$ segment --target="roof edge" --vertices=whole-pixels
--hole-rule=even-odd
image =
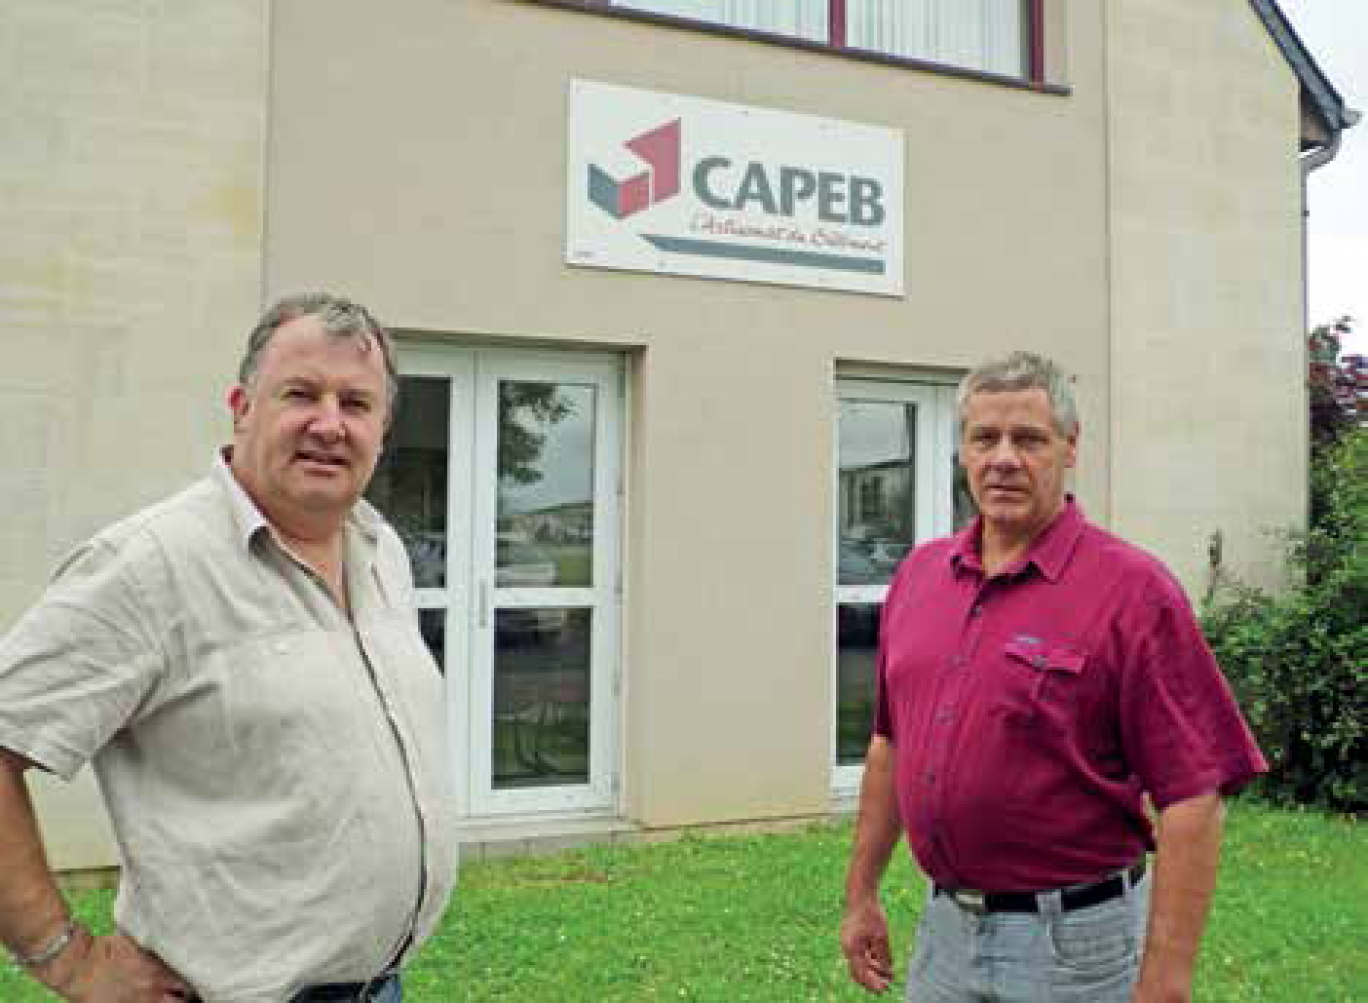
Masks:
[[[1250,0],[1250,4],[1262,21],[1298,79],[1302,87],[1304,100],[1322,121],[1331,138],[1354,125],[1359,119],[1359,114],[1348,107],[1342,97],[1319,66],[1275,0]]]

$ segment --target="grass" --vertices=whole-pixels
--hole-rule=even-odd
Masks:
[[[690,836],[670,844],[595,848],[552,856],[468,864],[442,930],[410,968],[406,980],[407,1003],[457,1003],[461,1001],[551,1001],[555,1003],[637,1003],[641,1001],[856,1001],[870,998],[848,982],[836,942],[841,884],[850,837],[849,824],[783,834]],[[1238,803],[1230,814],[1221,882],[1203,950],[1196,997],[1203,1001],[1345,1003],[1368,998],[1368,841],[1352,819]],[[884,884],[901,970],[925,887],[901,851]],[[0,975],[0,1001],[35,1003],[48,998],[7,971]],[[76,897],[78,912],[105,929],[111,895],[101,892]]]

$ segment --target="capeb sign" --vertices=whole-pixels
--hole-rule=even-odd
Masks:
[[[896,131],[775,111],[577,81],[571,87],[567,196],[567,260],[569,264],[800,285],[897,295],[902,292],[902,138]]]

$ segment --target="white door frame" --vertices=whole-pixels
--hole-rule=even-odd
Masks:
[[[618,810],[621,581],[620,569],[622,420],[624,382],[622,360],[614,355],[446,346],[419,341],[399,344],[400,376],[432,376],[450,379],[450,427],[448,440],[446,589],[416,589],[419,609],[444,609],[448,710],[458,815],[475,819],[548,812],[610,814]],[[589,588],[504,588],[495,582],[499,381],[510,380],[588,385],[595,389],[592,584]],[[496,790],[492,785],[494,628],[496,610],[547,606],[592,608],[591,626],[589,783]]]
[[[476,595],[471,662],[475,713],[469,718],[473,750],[482,760],[472,770],[471,808],[478,815],[613,808],[618,743],[615,698],[618,657],[618,493],[621,431],[620,406],[620,367],[617,360],[553,355],[513,355],[504,353],[477,371],[475,470],[494,473],[478,476],[473,509],[475,534],[472,546]],[[510,380],[591,386],[595,392],[592,492],[593,530],[591,586],[582,588],[499,587],[495,581],[499,383]],[[494,623],[499,610],[538,607],[582,608],[591,610],[589,763],[587,783],[497,790],[492,785],[492,714],[478,710],[494,706]]]
[[[836,419],[839,423],[839,405],[842,400],[891,402],[916,405],[917,413],[915,434],[913,475],[915,487],[914,540],[917,545],[951,532],[953,519],[953,467],[955,442],[954,385],[907,381],[842,374],[836,378]],[[839,675],[838,671],[839,643],[835,614],[841,604],[883,604],[888,591],[888,585],[840,585],[840,432],[833,436],[832,485],[833,624],[829,666],[831,716],[828,729],[833,797],[846,798],[858,793],[864,770],[863,764],[839,764],[838,756]]]

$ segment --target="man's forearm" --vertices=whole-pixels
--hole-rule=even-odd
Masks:
[[[1219,860],[1224,811],[1219,794],[1208,794],[1171,804],[1159,813],[1156,859],[1148,928],[1136,999],[1146,1001],[1190,1000],[1192,977],[1216,879]]]
[[[29,958],[52,943],[62,931],[67,920],[67,910],[47,861],[24,776],[27,762],[8,750],[0,749],[0,833],[4,834],[0,841],[0,940],[11,952]]]
[[[877,896],[879,884],[901,834],[901,819],[898,811],[894,778],[894,754],[892,745],[885,739],[876,736],[871,742],[866,759],[860,796],[855,838],[846,884],[847,905]]]

